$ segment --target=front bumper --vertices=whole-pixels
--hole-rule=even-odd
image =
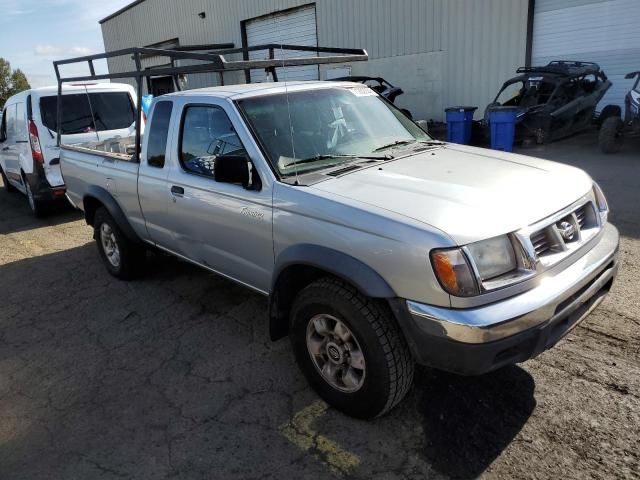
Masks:
[[[595,245],[584,255],[568,267],[553,276],[543,277],[538,286],[524,293],[492,304],[470,309],[451,309],[421,304],[407,300],[405,305],[396,304],[392,306],[400,322],[417,362],[445,370],[463,374],[479,374],[510,364],[524,361],[535,356],[554,345],[589,314],[602,301],[609,290],[617,273],[618,265],[617,259],[619,236],[617,229],[612,224],[606,224]]]

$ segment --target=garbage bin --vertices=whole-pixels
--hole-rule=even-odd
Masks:
[[[447,141],[460,144],[469,144],[471,139],[473,116],[478,107],[462,106],[457,106],[453,107],[445,108],[447,127]]]
[[[514,143],[516,120],[518,111],[518,107],[508,107],[498,106],[491,109],[489,116],[489,121],[491,137],[491,149],[500,150],[508,152],[512,152]]]

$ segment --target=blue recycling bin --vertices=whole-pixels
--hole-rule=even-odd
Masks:
[[[453,107],[445,108],[447,127],[447,141],[453,143],[464,144],[466,145],[470,143],[472,131],[472,125],[474,113],[477,107],[463,106],[457,106]]]
[[[489,115],[489,119],[491,138],[491,149],[500,150],[512,153],[515,135],[516,122],[518,111],[517,107],[500,107],[492,107]]]

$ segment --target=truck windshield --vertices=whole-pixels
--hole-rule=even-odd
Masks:
[[[130,127],[135,122],[135,111],[129,92],[90,92],[89,93],[67,94],[62,95],[62,134],[71,134],[122,129]],[[44,125],[52,131],[57,131],[57,96],[52,96],[41,97],[40,104],[41,114]]]
[[[380,151],[391,147],[431,140],[429,136],[397,109],[389,104],[366,86],[341,88],[336,87],[268,95],[240,100],[239,105],[270,160],[283,178],[331,167],[361,157],[381,156]]]

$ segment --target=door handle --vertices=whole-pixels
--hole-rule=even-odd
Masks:
[[[184,194],[184,188],[182,187],[176,186],[172,186],[171,189],[171,193],[176,196],[183,196]]]

